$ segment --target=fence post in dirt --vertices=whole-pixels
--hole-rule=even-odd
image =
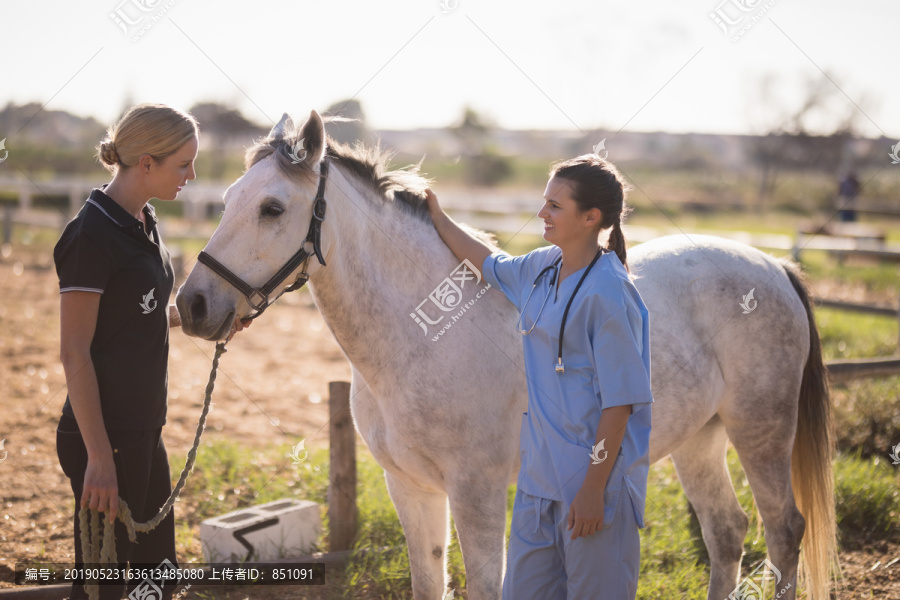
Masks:
[[[74,218],[85,201],[86,195],[81,188],[73,185],[69,191],[69,197],[68,216],[67,220]]]
[[[170,257],[173,267],[173,271],[176,284],[176,287],[180,286],[186,279],[187,275],[184,271],[184,254],[180,248],[172,248],[170,251]]]
[[[12,206],[8,203],[4,203],[4,208],[3,215],[4,213],[3,226],[3,244],[11,244],[13,226],[12,221]]]
[[[328,512],[330,531],[330,552],[350,549],[357,532],[358,511],[356,501],[356,488],[357,480],[355,446],[355,435],[349,402],[350,390],[350,382],[334,381],[329,383],[330,435],[330,482],[328,496]]]
[[[32,196],[31,184],[27,182],[23,182],[20,184],[19,195],[19,207],[22,214],[26,215],[30,213]]]
[[[801,247],[802,237],[802,233],[799,228],[795,230],[795,234],[793,238],[793,242],[791,250],[791,258],[798,263],[802,263],[800,254],[802,246]]]

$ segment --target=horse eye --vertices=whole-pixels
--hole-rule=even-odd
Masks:
[[[283,213],[285,209],[281,205],[274,203],[267,203],[261,207],[260,214],[264,217],[279,217]]]

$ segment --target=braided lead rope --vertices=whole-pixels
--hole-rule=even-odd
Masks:
[[[193,467],[209,410],[220,358],[226,351],[224,342],[219,342],[216,347],[205,395],[203,407],[196,430],[193,445],[189,452],[179,480],[166,502],[155,516],[143,524],[134,521],[127,503],[120,496],[117,518],[125,524],[131,542],[136,544],[136,532],[147,532],[153,530],[166,517],[180,494]],[[117,563],[115,539],[115,524],[103,519],[103,538],[101,543],[101,526],[100,511],[82,506],[79,513],[80,533],[84,564]],[[91,600],[99,600],[99,585],[95,579],[85,580],[85,587]],[[90,512],[90,528],[88,528],[88,512]]]

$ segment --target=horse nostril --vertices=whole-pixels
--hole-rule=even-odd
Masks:
[[[190,313],[192,321],[196,323],[201,322],[206,318],[207,310],[205,298],[201,293],[197,293],[191,303],[190,308]]]

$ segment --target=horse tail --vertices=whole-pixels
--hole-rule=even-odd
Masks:
[[[832,586],[832,573],[839,574],[837,555],[837,532],[834,495],[834,479],[832,461],[834,449],[832,411],[830,400],[828,370],[823,360],[821,342],[814,317],[810,290],[798,265],[789,260],[782,263],[786,273],[805,309],[809,325],[810,347],[800,389],[797,428],[792,455],[792,485],[798,508],[804,517],[806,524],[801,552],[799,573],[811,600],[824,600],[830,597],[829,592]]]

